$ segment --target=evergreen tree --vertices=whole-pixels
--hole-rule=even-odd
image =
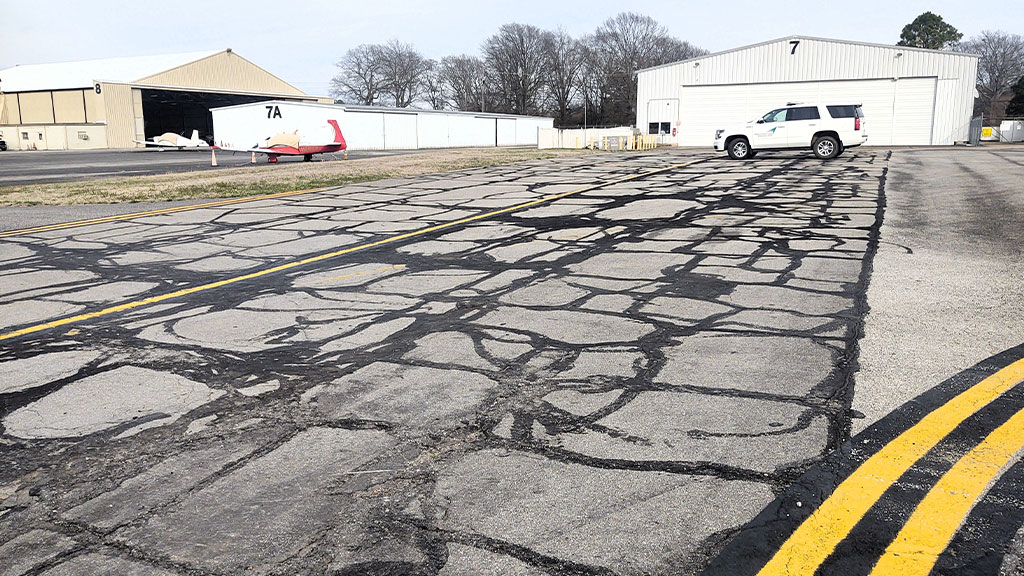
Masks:
[[[942,17],[929,11],[920,15],[912,22],[904,27],[900,36],[900,40],[896,45],[937,50],[952,49],[963,36],[956,28],[944,21]]]
[[[1024,117],[1024,76],[1021,76],[1011,88],[1012,96],[1006,109],[1006,114],[1009,116],[1020,116]]]

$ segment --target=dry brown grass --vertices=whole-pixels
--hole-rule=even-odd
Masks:
[[[594,153],[584,150],[496,149],[486,148],[427,151],[409,154],[340,161],[251,166],[207,171],[58,183],[0,187],[0,206],[35,205],[64,205],[98,203],[117,203],[237,197],[295,190],[329,187],[361,182],[507,164],[522,161]]]

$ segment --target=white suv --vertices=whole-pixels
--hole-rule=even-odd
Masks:
[[[743,159],[753,157],[760,150],[801,149],[810,148],[819,159],[835,158],[847,148],[858,146],[866,142],[868,137],[861,105],[823,105],[791,104],[786,107],[773,110],[757,120],[716,130],[714,146],[717,151],[727,151],[732,159]]]

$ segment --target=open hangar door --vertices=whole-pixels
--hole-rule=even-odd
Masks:
[[[271,100],[270,97],[234,94],[150,89],[142,89],[141,94],[145,136],[149,140],[168,132],[189,136],[192,130],[199,130],[199,137],[209,142],[214,142],[212,115],[209,110],[213,108]]]
[[[862,104],[869,138],[866,145],[932,145],[935,108],[936,77],[883,79],[703,86],[685,86],[681,88],[682,102],[680,112],[680,145],[712,146],[715,129],[756,119],[772,109],[783,107],[789,102],[836,104]]]

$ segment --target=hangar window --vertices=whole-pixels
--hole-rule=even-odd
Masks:
[[[659,123],[655,122],[651,122],[649,125],[649,134],[653,135],[664,134],[669,134],[671,131],[671,122],[663,122]]]
[[[820,117],[817,107],[801,107],[790,109],[787,117],[789,121],[810,120],[818,120]]]

